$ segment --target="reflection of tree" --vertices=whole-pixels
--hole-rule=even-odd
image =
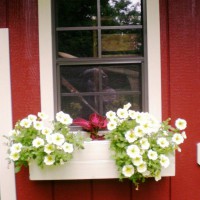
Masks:
[[[58,21],[57,22],[59,27],[73,27],[90,26],[92,22],[93,24],[92,17],[92,16],[96,16],[97,13],[96,2],[95,0],[55,0],[56,8],[58,17]]]
[[[97,15],[97,4],[96,6],[97,1],[95,0],[58,0],[60,1],[55,1],[56,4],[56,8],[58,16],[58,26],[61,27],[76,27],[96,25],[96,22],[94,25],[94,19]],[[137,24],[141,24],[141,13],[140,9],[141,5],[140,0],[139,0],[134,5],[132,0],[100,0],[101,10],[101,16],[112,20],[107,20],[110,21],[105,24],[108,25],[121,25],[125,24],[130,25]]]
[[[109,18],[112,19],[105,23],[105,25],[113,25],[117,26],[122,25],[126,25],[141,24],[141,13],[138,9],[138,6],[141,6],[139,2],[134,5],[133,3],[132,5],[132,1],[124,0],[110,0],[108,1],[102,1],[102,3],[108,2],[107,3],[107,5],[105,4],[102,5],[101,14],[109,19]]]
[[[80,27],[97,26],[97,1],[93,0],[61,0],[55,1],[56,7],[56,11],[58,18],[56,19],[56,23],[58,27]],[[100,0],[101,18],[101,26],[113,26],[130,25],[134,25],[141,24],[141,8],[140,10],[141,4],[139,0],[135,5],[132,0]],[[83,30],[79,30],[75,31],[59,31],[58,36],[58,47],[59,51],[65,52],[69,53],[78,57],[92,57],[97,55],[97,31]],[[115,33],[122,34],[133,34],[133,29],[123,31],[119,29],[114,31],[112,30],[107,30],[107,33],[111,34]],[[137,38],[137,43],[142,44],[142,37],[139,30],[135,29],[134,34],[138,35]],[[137,52],[132,52],[135,54],[141,53],[141,45],[139,45]]]
[[[101,32],[101,44],[97,44],[99,31],[91,29],[97,29],[97,5],[97,0],[54,0],[57,16],[56,23],[56,27],[66,27],[66,30],[60,30],[56,33],[57,37],[58,51],[66,52],[66,53],[71,54],[77,57],[97,57],[98,55],[97,48],[98,50],[98,45],[101,45],[102,57],[133,56],[142,55],[143,49],[143,33],[141,27],[133,29],[131,25],[142,25],[142,9],[141,0],[139,0],[135,4],[136,0],[100,0],[100,12],[101,16],[100,23],[104,28]],[[85,113],[84,109],[88,109],[78,96],[69,95],[69,97],[65,96],[61,97],[61,106],[63,110],[67,112],[70,110],[74,117],[80,116],[83,113]],[[61,66],[61,75],[71,82],[79,91],[84,92],[83,87],[83,83],[80,75],[83,69],[76,62],[77,65],[70,68],[69,66],[64,66],[63,69],[68,68],[65,73]],[[137,110],[140,110],[141,106],[141,100],[139,96],[127,95],[118,95],[117,98],[113,99],[111,103],[104,103],[103,106],[104,111],[123,105],[128,102],[132,102],[133,107]],[[134,89],[129,86],[132,79],[129,75],[124,75],[117,73],[111,73],[112,71],[106,71],[111,74],[112,79],[110,81],[111,87],[119,90],[134,91],[141,91],[141,88]],[[119,49],[119,42],[114,44],[112,41],[120,41],[123,48]],[[61,87],[61,93],[63,94],[67,92],[65,88]],[[123,25],[127,26],[126,29],[120,29]],[[95,66],[90,65],[86,67],[90,69]],[[85,99],[89,101],[89,96],[86,96]],[[109,45],[114,48],[107,49]],[[136,79],[141,81],[141,76]],[[116,88],[116,80],[119,88]],[[107,95],[106,98],[111,97],[111,95]],[[101,97],[101,101],[106,99]],[[130,48],[127,50],[128,43]],[[109,42],[104,39],[108,38]],[[133,66],[131,66],[131,70],[133,70]],[[105,51],[103,44],[105,44]],[[94,105],[91,102],[90,105]]]

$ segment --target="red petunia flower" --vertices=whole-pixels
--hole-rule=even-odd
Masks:
[[[73,120],[73,124],[81,126],[83,129],[91,133],[91,138],[94,139],[103,139],[103,137],[98,135],[98,131],[101,130],[105,129],[107,128],[107,124],[108,122],[106,118],[107,117],[104,117],[96,113],[92,113],[89,117],[89,119],[88,121],[84,119],[80,118],[75,119]]]

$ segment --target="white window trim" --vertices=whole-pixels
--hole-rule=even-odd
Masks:
[[[6,135],[12,128],[12,117],[11,96],[11,90],[10,69],[10,65],[9,44],[9,36],[8,29],[4,28],[5,29],[0,29],[0,84],[0,92],[1,96],[0,105],[0,119],[1,123],[0,130],[0,159],[1,157],[0,164],[0,199],[5,200],[16,200],[15,176],[13,163],[8,166],[8,162],[6,159],[8,155],[7,154],[7,147],[8,146],[4,145],[5,140],[2,135]]]
[[[147,6],[147,40],[148,72],[148,103],[149,113],[153,114],[157,119],[162,120],[162,112],[161,91],[161,62],[160,41],[160,21],[159,4],[159,0],[146,0]]]
[[[52,34],[52,28],[51,5],[51,0],[38,0],[39,22],[39,45],[40,67],[40,76],[41,98],[41,110],[46,113],[53,119],[55,115],[54,110],[54,98],[53,87],[54,89],[53,80],[53,75]],[[160,53],[160,33],[159,10],[159,0],[153,0],[149,1],[147,0],[147,41],[148,63],[148,108],[150,113],[154,115],[157,119],[161,120],[161,76]],[[104,161],[98,160],[93,160],[87,157],[82,163],[83,156],[80,158],[78,162],[76,160],[75,166],[72,167],[72,169],[76,169],[81,171],[85,164],[90,163],[90,167],[92,164],[92,170],[97,169],[101,166],[103,170],[107,164],[111,162],[111,160]],[[84,179],[92,178],[96,177],[113,178],[112,176],[113,168],[111,163],[110,167],[106,167],[107,171],[106,170],[107,175],[103,174],[99,175],[100,170],[97,170],[98,174],[92,174],[91,176],[90,170],[84,170]],[[70,171],[70,179],[81,179],[74,170]],[[33,181],[35,179],[46,178],[52,178],[48,173],[46,177],[39,172],[39,177],[33,177],[36,175],[30,177]],[[95,148],[95,150],[100,149],[100,143],[91,148]],[[56,169],[56,175],[58,173]]]

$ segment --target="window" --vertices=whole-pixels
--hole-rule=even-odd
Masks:
[[[52,34],[52,25],[51,0],[38,0],[39,20],[39,29],[40,71],[41,102],[41,110],[53,118],[57,109],[55,109],[55,105],[61,106],[61,102],[57,102],[57,91],[58,91],[61,97],[62,88],[55,88],[57,82],[53,75],[58,74],[57,80],[61,79],[60,72],[65,73],[62,68],[67,69],[67,75],[71,67],[75,67],[81,69],[98,67],[98,69],[109,69],[109,77],[114,73],[119,74],[112,70],[122,70],[130,72],[130,68],[136,70],[138,78],[137,81],[138,87],[133,88],[134,91],[138,91],[142,97],[142,102],[146,102],[146,105],[139,104],[140,108],[146,107],[150,113],[154,115],[159,119],[161,119],[161,84],[160,61],[160,44],[159,11],[159,0],[146,1],[146,36],[147,44],[146,49],[147,55],[146,59],[131,58],[127,54],[131,52],[126,51],[120,56],[123,53],[119,51],[111,54],[109,51],[103,51],[102,57],[84,57],[77,54],[76,53],[66,52],[71,58],[54,57],[53,55],[52,39],[55,34]],[[108,164],[113,161],[109,159],[107,163],[101,160],[90,160],[87,155],[84,163],[77,162],[75,166],[78,171],[82,171],[83,167],[90,163],[92,167],[97,166],[107,170],[98,170],[98,177],[100,171],[103,178],[112,178],[113,168]],[[101,145],[107,141],[102,141],[98,144],[92,140],[91,144],[95,150],[102,155]],[[90,170],[85,170],[83,175],[85,179],[90,179],[95,176],[91,177]],[[73,179],[80,179],[79,174],[72,170],[69,172]],[[93,96],[100,96],[106,94],[101,91],[97,91]],[[128,91],[126,86],[126,92],[133,92],[129,85]],[[119,84],[117,78],[111,87],[115,87],[114,83]],[[73,93],[70,94],[68,90],[68,98],[72,97]],[[146,72],[144,71],[144,64],[148,64],[146,67]],[[144,86],[144,78],[148,86],[149,87]],[[58,49],[55,50],[54,55],[57,55]],[[57,71],[56,73],[55,63],[57,62]],[[87,2],[92,2],[95,0],[87,0]],[[73,56],[78,58],[75,62]],[[121,89],[119,92],[123,93],[125,91]],[[97,56],[99,56],[100,49],[98,50]],[[84,28],[83,23],[79,26]],[[114,57],[117,52],[118,58]],[[114,27],[112,26],[109,34]],[[142,87],[145,87],[145,93]],[[142,55],[146,55],[144,51]],[[76,89],[80,89],[76,85]],[[111,35],[105,37],[111,37]],[[59,49],[63,51],[65,49]],[[148,97],[148,101],[144,101],[147,99]],[[107,75],[108,70],[106,72]]]
[[[65,92],[63,86],[59,88],[55,88],[56,83],[53,74],[58,74],[57,80],[59,80],[60,73],[66,73],[75,66],[80,69],[85,69],[90,67],[94,68],[103,69],[107,68],[110,69],[109,74],[119,74],[110,70],[116,70],[124,67],[125,71],[127,71],[131,68],[135,69],[139,77],[137,81],[139,84],[137,88],[138,95],[140,92],[140,98],[137,98],[143,103],[139,104],[139,109],[147,109],[152,114],[161,120],[161,84],[160,61],[160,44],[159,11],[159,0],[146,1],[146,40],[147,46],[142,48],[147,50],[142,52],[141,57],[133,54],[133,51],[130,57],[129,55],[129,51],[124,51],[113,52],[107,51],[112,49],[107,49],[102,52],[100,48],[97,48],[98,52],[95,58],[92,53],[89,53],[84,57],[82,50],[78,55],[79,49],[69,52],[67,50],[57,47],[55,54],[60,51],[65,53],[72,57],[77,57],[75,62],[74,58],[66,58],[56,57],[53,62],[53,54],[52,39],[55,33],[52,34],[52,25],[51,0],[38,0],[39,16],[39,37],[40,59],[40,74],[41,96],[41,110],[53,117],[58,109],[54,105],[65,106],[61,104],[61,92]],[[57,32],[62,35],[61,32],[71,32],[75,30],[79,32],[95,31],[93,26],[89,26],[88,30],[85,30],[88,25],[82,24],[74,27],[70,25],[68,19],[68,26],[62,24],[57,27],[58,28]],[[114,32],[121,30],[121,29],[109,24],[100,24],[106,27],[110,26],[108,30],[100,29],[101,27],[96,28],[97,32],[105,33],[104,39],[109,38],[108,40],[111,41],[110,37],[113,37]],[[142,30],[143,23],[139,24],[126,24],[123,30],[128,28],[132,29],[136,26],[140,27],[139,30]],[[93,96],[97,96],[99,97],[105,94],[101,91],[97,91]],[[123,93],[124,90],[117,88],[113,88],[115,91]],[[59,30],[63,26],[72,29],[70,30]],[[72,98],[73,93],[67,92],[68,98]],[[57,62],[57,72],[54,66],[55,62]],[[130,86],[126,92],[132,92]],[[102,41],[101,35],[99,33],[98,38]],[[59,98],[56,96],[57,92],[59,92]],[[64,94],[62,98],[67,99]],[[77,30],[80,26],[82,30]],[[145,60],[143,55],[147,55]],[[136,92],[136,87],[132,89]],[[114,57],[116,53],[118,57]],[[144,78],[146,82],[144,86]],[[118,82],[117,77],[115,82]],[[81,89],[76,86],[76,89]],[[93,1],[88,1],[86,2],[95,2]],[[106,42],[102,42],[104,45]],[[98,56],[102,54],[102,57]],[[62,69],[66,69],[66,72]],[[143,4],[143,9],[145,9]],[[80,102],[79,96],[78,98]],[[88,23],[92,21],[87,22]]]
[[[79,0],[75,1],[71,0],[62,0],[60,1],[53,1],[54,15],[54,35],[55,53],[54,57],[56,69],[57,96],[58,100],[57,109],[68,113],[74,118],[79,117],[88,118],[91,113],[96,112],[103,115],[110,110],[115,110],[120,107],[129,102],[132,104],[132,109],[137,110],[147,110],[147,83],[146,24],[146,6],[144,0],[131,0],[127,1],[119,0]]]

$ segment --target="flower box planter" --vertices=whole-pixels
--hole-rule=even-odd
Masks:
[[[111,154],[109,148],[109,141],[106,140],[102,141],[95,141],[85,142],[84,144],[85,150],[80,150],[74,153],[73,159],[69,162],[63,165],[59,166],[50,166],[43,169],[37,166],[36,162],[31,162],[29,166],[30,180],[67,180],[90,179],[107,179],[118,178],[118,174],[117,169],[115,165],[115,161],[111,159]],[[163,169],[161,175],[164,176],[175,176],[175,156],[170,156],[170,164],[169,168]]]

